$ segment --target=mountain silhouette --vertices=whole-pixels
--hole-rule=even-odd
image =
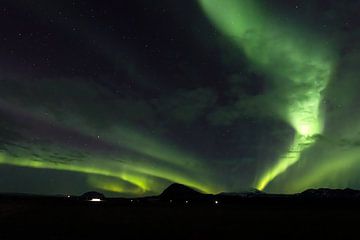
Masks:
[[[240,197],[249,197],[261,195],[264,195],[265,193],[255,188],[248,188],[250,189],[246,189],[236,192],[223,192],[218,194],[219,196],[223,196]]]
[[[318,189],[308,189],[298,195],[303,198],[322,199],[349,199],[360,198],[360,191],[348,188],[344,189],[335,189],[322,188]]]
[[[167,188],[160,194],[160,198],[167,199],[179,199],[192,198],[196,198],[201,197],[206,195],[204,194],[203,194],[187,186],[181,184],[175,183],[173,184],[172,184]]]

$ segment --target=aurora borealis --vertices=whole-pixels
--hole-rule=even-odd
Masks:
[[[272,17],[269,17],[265,10],[261,11],[260,7],[253,1],[226,0],[221,3],[221,7],[219,1],[203,0],[201,3],[205,10],[218,26],[242,48],[250,60],[253,60],[256,65],[266,73],[270,75],[278,85],[282,85],[283,81],[287,81],[291,87],[295,88],[299,85],[303,85],[304,88],[295,93],[288,89],[282,93],[282,97],[286,100],[285,104],[280,104],[276,107],[275,111],[282,115],[283,120],[293,127],[296,132],[294,141],[291,145],[288,153],[280,157],[279,161],[274,166],[267,170],[264,176],[260,178],[257,188],[263,190],[269,182],[299,160],[301,156],[301,152],[305,150],[305,146],[311,145],[314,141],[308,140],[309,137],[322,132],[322,127],[323,123],[320,114],[321,92],[325,89],[331,74],[332,64],[332,59],[326,53],[326,46],[324,47],[315,39],[306,40],[306,32],[303,33],[303,39],[299,39],[296,33],[292,33],[293,29],[287,29],[276,22],[272,23]],[[284,68],[278,69],[277,66],[285,61],[287,62]],[[316,52],[309,51],[307,50],[316,48]],[[280,42],[274,42],[274,39],[281,39]],[[281,59],[277,59],[281,55]],[[224,8],[229,10],[224,11]]]
[[[265,1],[238,0],[154,1],[137,0],[126,3],[111,1],[106,4],[94,1],[39,1],[35,4],[24,0],[4,1],[1,7],[0,106],[0,192],[21,192],[78,194],[93,189],[115,196],[139,196],[157,194],[172,182],[182,183],[207,193],[234,192],[252,188],[279,193],[293,193],[309,188],[326,187],[341,188],[345,187],[360,188],[360,163],[359,152],[360,132],[358,103],[360,48],[359,1],[287,1],[283,0]]]

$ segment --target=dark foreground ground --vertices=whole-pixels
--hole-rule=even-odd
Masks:
[[[191,203],[158,201],[150,202],[115,200],[98,203],[63,198],[25,197],[0,197],[0,240],[19,238],[26,239],[215,239],[347,239],[360,239],[360,202],[352,201],[305,201],[283,200],[279,201],[265,200],[251,200],[228,203]]]

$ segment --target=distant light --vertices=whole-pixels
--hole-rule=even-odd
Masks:
[[[170,200],[170,202],[171,204],[173,200]]]
[[[72,196],[68,195],[67,194],[67,198],[70,198]]]
[[[89,201],[93,202],[101,202],[102,200],[98,198],[94,198]]]
[[[215,199],[215,204],[219,204],[220,203],[216,200]]]
[[[187,204],[190,202],[187,200],[184,202]]]
[[[131,199],[130,202],[133,202],[133,199]]]

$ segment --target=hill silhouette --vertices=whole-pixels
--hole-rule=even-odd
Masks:
[[[205,196],[205,194],[203,194],[187,186],[181,184],[175,183],[173,184],[172,184],[167,188],[160,194],[160,198],[165,199],[178,199],[197,198]]]

